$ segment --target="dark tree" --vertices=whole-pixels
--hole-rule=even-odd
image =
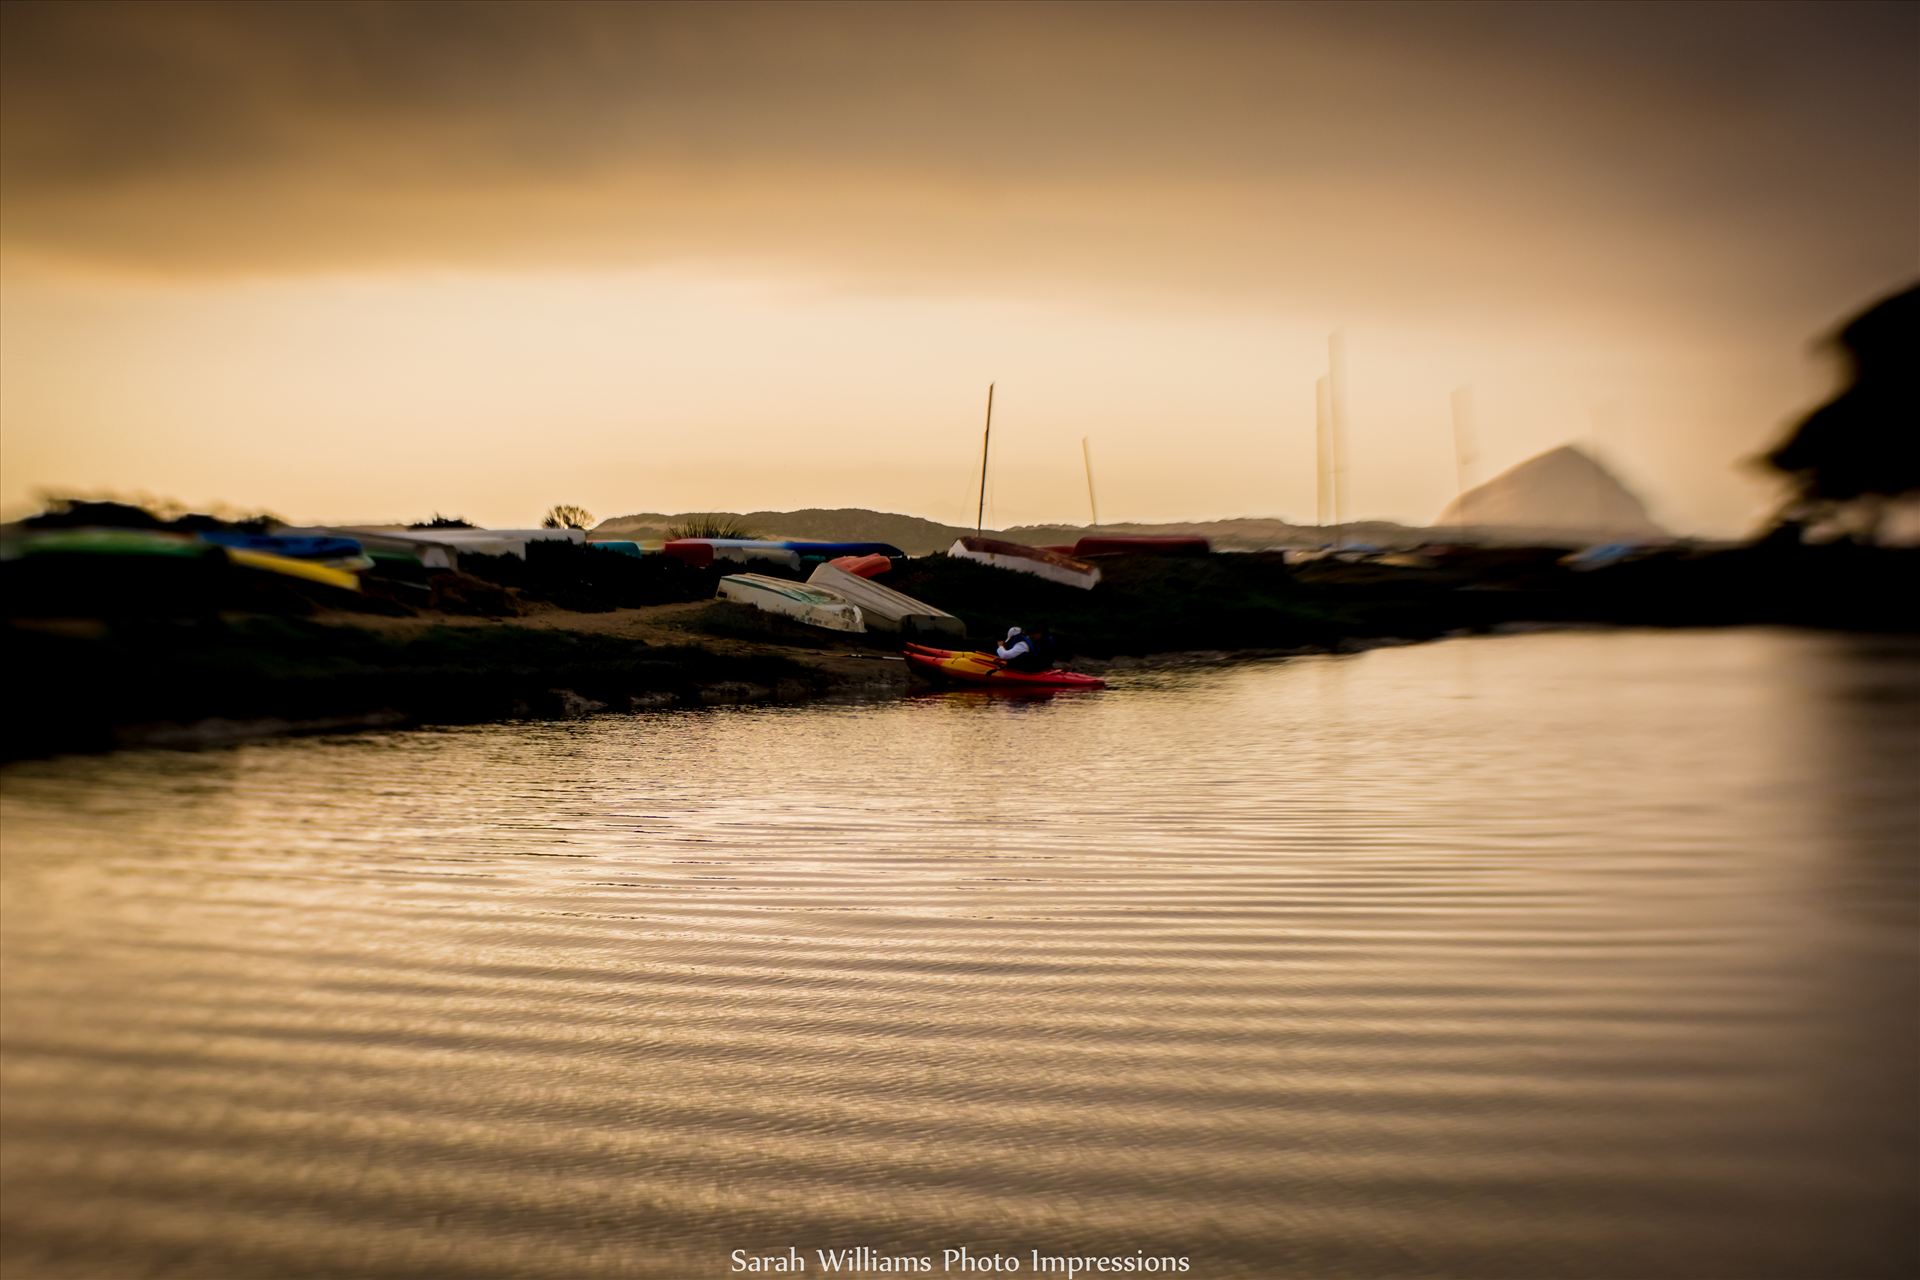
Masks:
[[[1837,396],[1808,415],[1763,461],[1794,479],[1799,489],[1791,513],[1800,520],[1844,504],[1862,503],[1876,509],[1884,500],[1920,491],[1920,285],[1881,300],[1845,325],[1832,340],[1846,358],[1850,382]]]
[[[563,504],[551,508],[542,520],[542,527],[550,529],[569,528],[586,530],[591,527],[595,517],[582,506]]]

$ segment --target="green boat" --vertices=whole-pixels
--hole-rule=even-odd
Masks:
[[[78,555],[108,557],[157,557],[200,559],[219,554],[217,549],[191,535],[151,530],[101,528],[77,528],[30,532],[10,545],[8,558],[48,555]]]

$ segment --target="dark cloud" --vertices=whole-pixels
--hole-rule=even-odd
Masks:
[[[773,261],[907,286],[1011,277],[1206,292],[1300,290],[1394,299],[1558,290],[1628,307],[1687,292],[1796,293],[1806,279],[1904,270],[1920,218],[1920,9],[1909,5],[1092,6],[237,4],[7,5],[0,55],[0,205],[8,247],[117,269],[174,272],[291,271],[417,264],[505,267],[700,260]]]

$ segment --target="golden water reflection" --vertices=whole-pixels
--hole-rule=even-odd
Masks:
[[[1903,1274],[1916,1258],[1916,809],[1912,789],[1920,652],[1898,642],[1763,632],[1532,635],[1219,670],[1131,675],[1105,694],[1031,704],[944,697],[877,706],[713,710],[27,763],[4,772],[0,1171],[6,1276],[726,1276],[729,1250],[870,1246],[881,1251],[1187,1255],[1197,1276],[1873,1276]]]

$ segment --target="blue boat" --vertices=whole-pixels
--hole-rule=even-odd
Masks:
[[[201,531],[198,535],[202,540],[219,546],[303,560],[336,560],[357,557],[362,554],[362,546],[357,540],[332,536],[260,534],[232,531]]]

